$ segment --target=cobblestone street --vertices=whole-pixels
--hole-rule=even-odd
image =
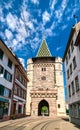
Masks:
[[[6,121],[4,122],[0,122],[0,130],[79,130],[80,128],[80,127],[75,125],[71,123],[66,119],[56,118],[58,117],[53,118],[47,117],[35,117],[37,118],[33,117],[28,117],[24,118],[18,119]]]

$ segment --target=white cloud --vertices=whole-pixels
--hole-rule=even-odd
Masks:
[[[57,0],[52,0],[54,1],[50,0],[50,8],[52,12],[55,8],[55,6],[57,2]]]
[[[38,42],[39,40],[38,36],[37,38],[36,36],[33,40],[34,42]]]
[[[17,47],[15,46],[19,47],[16,45],[18,45],[18,41],[15,39],[13,39],[13,47]]]
[[[34,31],[34,26],[32,22],[30,21],[27,22],[27,27],[28,27],[32,30]]]
[[[50,14],[46,11],[45,11],[42,16],[44,26],[48,21],[50,21]]]
[[[10,41],[13,37],[13,35],[11,31],[7,29],[6,28],[5,33],[6,36]]]
[[[38,38],[30,41],[32,42],[30,43],[31,47],[33,50],[34,51],[38,48],[39,42],[42,40]]]
[[[58,51],[63,47],[58,47],[57,46],[56,51]]]
[[[25,69],[25,60],[22,58],[18,58],[23,66]]]
[[[12,1],[8,1],[10,2],[6,4],[5,2],[4,4],[5,8],[8,9],[12,8]]]
[[[64,10],[66,8],[68,0],[63,0],[61,6],[62,10]]]
[[[54,20],[51,26],[51,30],[55,29],[57,25],[57,22],[55,21]]]
[[[7,23],[9,28],[13,31],[15,31],[17,25],[18,17],[15,15],[11,15],[13,14],[9,13],[6,18]]]
[[[29,21],[30,17],[30,13],[28,11],[27,12],[25,8],[22,8],[21,12],[22,10],[21,14],[22,20],[25,22]]]
[[[52,30],[48,28],[48,29],[45,30],[46,34],[46,36],[52,36],[53,34]]]
[[[66,8],[67,4],[69,0],[63,0],[59,9],[55,11],[56,18],[58,19],[58,22],[61,22],[63,14]]]
[[[37,0],[32,0],[30,1],[34,4],[39,4],[39,1]]]
[[[5,20],[3,12],[3,9],[0,5],[0,20],[1,22],[5,22]],[[0,23],[0,27],[1,26],[0,28],[2,27]]]
[[[25,41],[25,37],[23,37],[19,32],[17,35],[16,33],[16,38],[17,42],[22,42],[22,45]]]
[[[62,30],[66,29],[68,25],[64,25],[61,27],[61,31]]]
[[[40,8],[38,11],[38,16],[41,16],[42,12]]]
[[[26,37],[27,37],[27,27],[25,27],[24,22],[20,19],[18,22],[16,29],[16,32],[20,34],[21,36]]]
[[[55,12],[56,18],[59,20],[57,21],[61,21],[61,19],[63,14],[61,10],[56,10]]]
[[[38,23],[37,19],[34,19],[33,17],[32,22],[37,25],[38,25]]]

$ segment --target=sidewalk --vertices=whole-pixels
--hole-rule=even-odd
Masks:
[[[60,124],[60,130],[80,130],[80,126],[73,124],[68,121],[62,120]]]

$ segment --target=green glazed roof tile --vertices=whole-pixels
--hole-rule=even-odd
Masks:
[[[47,44],[45,40],[43,40],[41,45],[39,49],[36,57],[51,57],[51,54]]]

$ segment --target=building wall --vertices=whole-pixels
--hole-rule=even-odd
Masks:
[[[19,115],[17,114],[21,115],[19,114],[25,115],[26,105],[27,86],[27,82],[28,80],[26,74],[26,72],[23,67],[19,60],[16,56],[12,51],[12,50],[7,47],[4,42],[0,39],[0,119],[5,120],[9,119],[11,117],[13,118],[16,114]]]
[[[74,26],[75,30],[75,31],[69,43],[69,47],[68,47],[64,62],[65,64],[66,76],[67,78],[66,77],[67,86],[68,96],[69,102],[68,100],[69,105],[70,117],[71,122],[78,124],[79,124],[80,120],[80,111],[79,113],[80,109],[80,45],[76,46],[75,47],[75,42],[78,34],[79,32],[80,27],[80,23],[79,23]],[[76,87],[76,82],[75,80],[76,76],[78,76],[78,81],[77,83],[78,87],[78,91]],[[74,65],[73,60],[75,56],[76,61],[76,65],[74,69]],[[72,52],[71,48],[71,44],[73,40],[73,46],[74,48]],[[70,73],[70,66],[72,63],[72,73]],[[66,61],[66,57],[68,57],[68,64]],[[70,59],[69,56],[69,49],[70,51]],[[72,83],[73,81],[74,85],[72,87]],[[69,70],[69,74],[68,73],[67,71]],[[69,75],[69,79],[68,76],[68,74]]]
[[[56,106],[56,97],[54,98],[44,98],[46,102],[47,101],[49,105],[49,116],[56,116],[57,115]],[[32,107],[31,110],[32,108],[31,115],[32,116],[38,116],[38,107],[39,103],[43,100],[42,96],[41,98],[35,97],[37,98],[32,98],[31,102],[32,100]]]
[[[23,67],[19,65],[18,68],[16,65],[15,68],[15,77],[14,82],[13,97],[12,112],[12,114],[16,116],[16,117],[20,117],[25,116],[26,112],[25,114],[26,106],[26,102],[27,88],[27,80],[26,73],[24,73],[24,69],[21,68]]]
[[[44,63],[44,60],[43,63],[40,63],[40,61],[35,63],[34,64],[34,69],[33,78],[34,76],[33,83],[33,87],[36,88],[40,88],[44,89],[49,88],[54,88],[54,63]],[[46,68],[46,71],[42,71],[42,67],[43,69]],[[42,80],[43,76],[47,79]]]
[[[29,80],[29,81],[27,85],[27,91],[26,104],[26,115],[31,115],[31,107],[30,109],[31,104],[31,100],[30,91],[32,90],[33,86],[33,63],[32,59],[29,59],[27,65],[27,76]]]
[[[7,94],[7,90],[9,90],[9,93],[11,93],[10,95],[10,97],[8,97],[4,95],[4,96],[0,95],[0,97],[1,99],[4,99],[4,102],[7,100],[8,101],[8,115],[7,116],[6,115],[3,116],[4,119],[3,120],[6,120],[8,117],[10,117],[10,111],[11,111],[11,97],[12,97],[13,79],[14,79],[14,63],[12,62],[12,68],[10,68],[8,67],[8,59],[13,60],[10,58],[10,55],[6,54],[6,52],[4,52],[4,48],[2,48],[0,46],[1,50],[3,50],[4,53],[3,54],[3,58],[2,59],[0,59],[0,64],[4,69],[3,69],[3,74],[0,74],[0,85],[3,85],[5,89],[7,89],[7,90],[5,90],[5,94]],[[4,78],[4,74],[6,69],[12,75],[12,80],[11,81],[9,81],[6,78]],[[11,92],[10,92],[11,91]],[[6,116],[6,117],[5,117]]]
[[[55,68],[56,72],[56,81],[55,85],[58,91],[57,98],[57,114],[58,116],[65,115],[65,100],[64,89],[63,76],[63,72],[62,63],[62,59],[58,57],[59,58],[56,58]],[[60,104],[60,108],[58,107]]]

